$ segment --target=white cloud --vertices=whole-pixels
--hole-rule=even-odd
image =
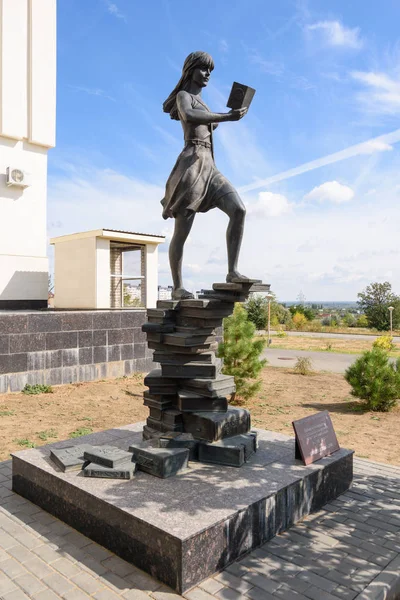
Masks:
[[[358,49],[362,47],[363,43],[360,37],[360,29],[357,27],[352,29],[346,27],[338,21],[321,21],[307,26],[306,31],[319,31],[325,43],[330,46],[343,47]]]
[[[225,39],[221,39],[219,42],[219,48],[220,52],[224,54],[228,53],[229,49],[229,45],[227,41]]]
[[[375,152],[389,151],[393,150],[393,146],[385,142],[378,140],[372,140],[365,142],[362,146],[360,150],[360,154],[371,154]]]
[[[126,16],[120,11],[117,5],[110,0],[104,0],[104,5],[105,3],[108,12],[112,15],[127,22]]]
[[[391,77],[385,73],[377,72],[365,72],[355,71],[350,74],[355,80],[363,84],[367,89],[358,94],[358,100],[367,112],[372,113],[395,115],[400,113],[400,80]]]
[[[258,194],[258,200],[255,202],[248,205],[247,210],[247,214],[251,217],[277,217],[292,211],[292,205],[284,195],[265,191]]]
[[[53,228],[50,224],[50,235],[59,235],[105,227],[124,230],[139,231],[147,233],[161,234],[161,230],[166,228],[166,223],[161,217],[161,208],[160,201],[164,194],[164,188],[147,182],[134,177],[130,177],[112,170],[88,167],[80,169],[65,169],[63,175],[58,177],[50,176],[49,181],[48,203],[49,223],[54,224],[61,220],[62,227],[58,226]]]
[[[297,167],[282,172],[265,179],[260,179],[245,186],[240,187],[238,191],[242,193],[250,191],[276,183],[316,169],[331,164],[347,159],[364,154],[371,154],[392,149],[391,144],[396,143],[400,141],[400,128],[390,133],[383,135],[349,147],[340,151],[303,164]]]
[[[336,181],[330,181],[314,188],[302,198],[307,201],[328,202],[339,204],[346,203],[353,199],[354,195],[354,192],[351,188]]]
[[[400,190],[396,189],[400,162],[394,155],[390,169],[383,171],[380,165],[372,165],[368,178],[357,191],[357,196],[363,197],[363,211],[354,201],[344,205],[330,203],[329,220],[319,204],[310,202],[307,209],[295,211],[285,195],[264,192],[254,197],[254,218],[247,219],[239,262],[239,271],[250,277],[256,277],[270,283],[281,300],[294,300],[301,288],[309,300],[317,299],[355,300],[358,292],[371,282],[380,280],[388,270],[394,273],[389,278],[396,293],[400,293],[400,265],[397,241],[400,224]],[[156,180],[154,176],[147,180],[91,165],[74,149],[71,160],[56,165],[58,176],[51,175],[49,183],[49,236],[55,236],[104,227],[165,235],[170,236],[175,221],[162,219],[160,201],[164,193],[164,180],[158,185],[149,182]],[[227,256],[225,238],[228,219],[222,211],[212,210],[205,214],[197,214],[191,233],[191,242],[185,245],[183,265],[185,287],[191,290],[209,289],[213,281],[224,281],[227,270]],[[160,246],[159,263],[159,279],[161,285],[172,285],[168,257],[168,240]],[[375,187],[380,195],[365,197],[366,192]],[[348,180],[353,190],[355,181]],[[281,216],[272,220],[271,215]]]
[[[112,101],[116,102],[115,98],[109,95],[103,90],[99,88],[91,88],[83,86],[69,85],[68,86],[69,88],[75,91],[80,92],[87,93],[85,94],[102,97]]]

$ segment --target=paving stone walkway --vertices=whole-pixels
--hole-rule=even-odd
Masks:
[[[371,600],[400,598],[400,468],[358,459],[354,459],[355,475],[352,489],[284,533],[185,594],[186,600],[334,600]],[[11,491],[11,461],[0,463],[0,600],[86,600],[90,598],[98,600],[176,600],[182,597],[149,576]]]

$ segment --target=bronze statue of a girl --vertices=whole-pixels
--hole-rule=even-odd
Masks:
[[[197,212],[206,212],[216,206],[228,215],[229,221],[226,235],[228,260],[227,283],[239,279],[243,281],[248,280],[237,271],[237,264],[242,240],[245,216],[245,206],[233,186],[215,167],[213,152],[213,130],[222,122],[239,120],[247,113],[247,107],[224,113],[212,113],[201,97],[202,88],[207,86],[214,63],[212,57],[207,53],[198,51],[190,54],[185,60],[181,79],[163,105],[163,111],[169,113],[171,118],[181,122],[184,133],[185,146],[178,158],[167,182],[165,196],[162,201],[164,218],[175,218],[175,226],[169,249],[169,257],[173,281],[173,289],[172,298],[176,300],[193,298],[192,294],[184,289],[182,279],[182,267],[183,247],[193,225],[194,217]]]

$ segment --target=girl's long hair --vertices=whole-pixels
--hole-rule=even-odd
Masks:
[[[169,96],[163,104],[163,108],[164,112],[169,113],[171,118],[175,120],[179,120],[179,116],[176,103],[176,97],[179,91],[188,89],[191,81],[193,69],[204,66],[208,67],[212,71],[214,68],[214,62],[212,58],[207,52],[197,51],[190,54],[186,59],[183,66],[181,78]]]

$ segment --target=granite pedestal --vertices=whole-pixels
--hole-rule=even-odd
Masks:
[[[284,435],[262,430],[258,430],[259,448],[240,469],[230,467],[189,462],[189,468],[172,478],[160,479],[138,470],[133,480],[91,479],[75,472],[61,472],[50,459],[50,449],[86,443],[98,446],[109,445],[125,450],[142,440],[143,422],[35,449],[13,453],[13,490],[22,495],[120,556],[182,593],[284,530],[309,513],[316,510],[348,489],[352,480],[352,452],[344,449],[307,467],[294,458],[294,440]]]

